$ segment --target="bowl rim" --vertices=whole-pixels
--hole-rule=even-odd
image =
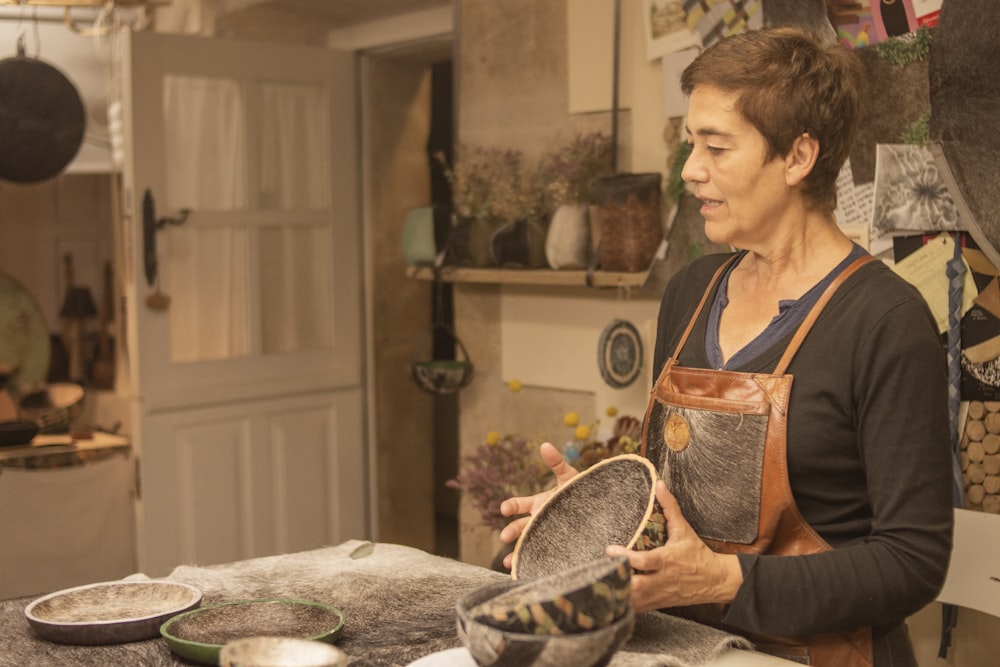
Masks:
[[[632,549],[645,531],[647,522],[652,515],[656,504],[655,488],[659,475],[654,464],[647,458],[637,454],[625,453],[603,459],[579,473],[554,491],[530,517],[523,529],[514,546],[511,567],[511,578],[518,580],[521,551],[523,544],[531,535],[540,518],[548,513],[556,499],[563,497],[580,485],[582,480],[590,476],[603,467],[628,461],[640,463],[650,472],[650,484],[649,495],[643,517],[629,540],[623,546],[627,549]]]
[[[466,625],[473,624],[504,636],[515,637],[520,641],[554,642],[577,641],[574,637],[578,638],[583,635],[592,636],[598,633],[611,634],[623,625],[635,621],[637,614],[630,603],[622,615],[607,625],[584,632],[557,634],[539,634],[528,632],[521,632],[497,628],[476,618],[470,612],[478,605],[467,602],[475,596],[484,594],[488,591],[496,591],[491,597],[501,594],[517,585],[512,579],[499,582],[494,582],[468,592],[461,597],[456,605],[457,622],[460,628]]]
[[[329,604],[308,600],[292,598],[276,597],[278,598],[259,598],[228,601],[200,607],[174,616],[163,623],[160,628],[160,634],[171,644],[175,643],[204,651],[220,650],[225,644],[216,644],[186,639],[177,636],[170,631],[171,626],[181,618],[228,606],[268,603],[281,603],[319,607],[335,613],[339,618],[338,623],[331,629],[316,635],[298,638],[332,643],[338,639],[342,633],[346,619],[346,614],[339,608]]]
[[[167,614],[187,613],[198,609],[191,609],[191,605],[199,605],[203,597],[202,591],[196,587],[183,582],[167,580],[121,580],[91,583],[59,590],[42,596],[32,601],[25,607],[24,614],[29,622],[42,624],[47,626],[68,628],[77,627],[112,626],[119,624],[130,624],[153,620]],[[188,602],[183,606],[171,609],[165,609],[143,616],[138,616],[101,620],[63,621],[55,621],[38,616],[34,611],[38,606],[49,600],[78,591],[101,588],[107,588],[136,586],[147,587],[165,585],[173,586],[186,589],[193,595],[193,599]]]

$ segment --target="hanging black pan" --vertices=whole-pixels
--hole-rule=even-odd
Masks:
[[[16,56],[0,60],[0,179],[23,183],[31,183],[46,180],[59,174],[76,155],[82,143],[85,127],[85,112],[81,98],[73,84],[55,67],[35,58],[25,56],[23,44],[19,42]]]

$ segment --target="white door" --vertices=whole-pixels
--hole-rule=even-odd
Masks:
[[[360,235],[357,190],[353,55],[323,49],[126,31],[122,37],[119,62],[125,157],[122,179],[123,252],[132,431],[140,476],[137,555],[140,571],[159,576],[180,563],[209,564],[318,547],[366,535],[368,520],[363,427]],[[143,218],[151,203],[162,228],[144,233]],[[185,209],[191,212],[182,224],[167,223]]]

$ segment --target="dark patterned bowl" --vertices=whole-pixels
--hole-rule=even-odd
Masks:
[[[571,665],[575,667],[601,667],[608,664],[613,656],[630,638],[634,627],[635,615],[630,605],[620,619],[602,628],[569,634],[539,634],[512,632],[496,628],[473,617],[470,611],[519,585],[516,581],[510,580],[489,585],[476,590],[461,598],[456,606],[458,635],[478,665],[494,667],[549,667],[557,665]]]
[[[629,608],[631,569],[625,557],[598,559],[553,575],[525,582],[489,599],[469,611],[474,619],[501,630],[513,632],[541,634],[563,634],[588,631],[608,626],[623,616]]]

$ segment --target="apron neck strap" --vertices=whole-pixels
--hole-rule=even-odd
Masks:
[[[675,360],[679,358],[680,353],[688,338],[711,292],[721,277],[730,266],[741,257],[745,253],[739,252],[734,254],[723,263],[717,270],[710,281],[686,328],[680,338],[671,358]]]
[[[845,268],[827,287],[800,325],[774,370],[774,375],[783,375],[786,371],[796,353],[813,325],[826,305],[841,285],[862,266],[875,259],[872,255],[868,254],[857,259]]]

